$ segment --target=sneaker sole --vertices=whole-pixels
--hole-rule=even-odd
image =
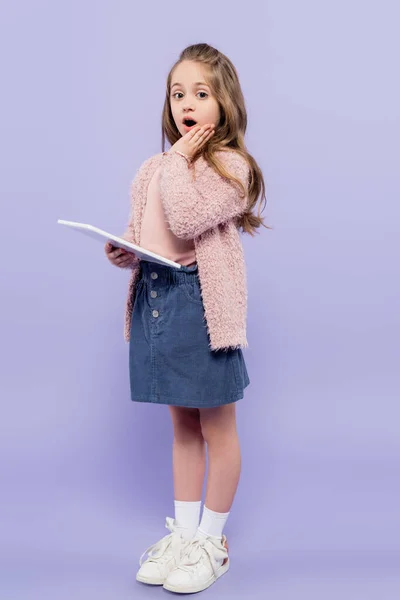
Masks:
[[[203,583],[199,585],[193,586],[184,586],[186,587],[179,586],[175,586],[170,584],[166,581],[163,586],[163,588],[169,591],[177,593],[194,593],[202,591],[206,589],[216,582],[217,579],[223,575],[228,571],[230,566],[230,561],[228,557],[227,562],[218,569],[216,577],[213,575],[210,579]]]
[[[159,579],[157,580],[153,579],[149,579],[140,575],[136,575],[136,581],[149,585],[159,586],[160,585],[162,586],[164,583],[165,579]]]

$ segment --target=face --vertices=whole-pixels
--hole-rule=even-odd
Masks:
[[[182,123],[185,117],[193,119],[197,123],[191,127],[198,125],[213,124],[217,127],[220,117],[220,113],[217,101],[213,95],[211,89],[207,84],[207,69],[200,64],[192,61],[183,61],[174,70],[171,81],[170,102],[172,114],[176,125],[181,135],[185,135],[192,128]]]

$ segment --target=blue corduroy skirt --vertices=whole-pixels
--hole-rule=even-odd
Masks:
[[[244,397],[244,389],[250,382],[241,348],[225,350],[212,350],[209,346],[209,339],[201,294],[197,264],[179,269],[141,260],[140,273],[136,285],[130,335],[129,354],[131,401],[164,404],[196,408],[219,406],[237,401]]]

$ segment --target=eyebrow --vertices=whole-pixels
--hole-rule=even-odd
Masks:
[[[200,85],[209,87],[207,83],[203,82],[196,82],[195,81],[194,86],[200,86]],[[176,86],[178,86],[183,87],[181,83],[175,82],[171,87],[171,89]]]

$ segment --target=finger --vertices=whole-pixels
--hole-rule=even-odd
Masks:
[[[112,246],[112,250],[110,253],[110,255],[114,258],[116,258],[126,252],[125,250],[115,246]]]
[[[125,267],[130,265],[132,262],[132,260],[128,259],[130,260],[125,260],[120,262],[119,266]]]
[[[189,141],[189,146],[194,147],[198,146],[203,137],[205,132],[203,130],[203,128],[197,132]]]
[[[185,137],[187,139],[191,139],[197,132],[200,128],[200,126],[195,126],[190,130],[182,137]]]
[[[207,130],[203,133],[202,137],[207,137],[211,135],[213,132],[214,134],[214,130]]]
[[[204,134],[194,142],[197,147],[201,147],[214,133],[214,130],[210,131],[204,132]]]
[[[199,139],[203,138],[208,135],[210,131],[209,126],[205,126],[203,130],[204,131],[199,132]]]
[[[118,248],[116,248],[114,252],[114,256],[116,257],[124,255],[127,253],[124,249]]]
[[[124,257],[117,262],[118,266],[126,266],[130,264],[132,262],[131,259],[128,258],[128,259]]]
[[[200,142],[203,144],[205,144],[212,136],[214,132],[213,132],[209,134]]]
[[[186,134],[184,135],[189,139],[193,138],[196,134],[201,128],[200,126],[197,126],[192,129]]]

